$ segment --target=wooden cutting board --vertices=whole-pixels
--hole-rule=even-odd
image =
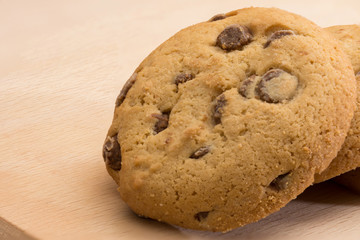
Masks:
[[[360,239],[360,197],[330,182],[312,187],[280,211],[261,221],[225,234],[186,230],[153,221],[141,219],[133,215],[121,200],[112,179],[106,173],[101,155],[102,143],[112,119],[114,101],[122,86],[143,58],[158,45],[179,30],[191,24],[206,20],[215,14],[249,6],[276,6],[305,16],[323,27],[338,24],[360,23],[360,5],[359,1],[234,1],[194,1],[190,0],[176,1],[115,0],[77,1],[14,1],[0,0],[0,187],[0,239],[27,238],[18,228],[35,238],[44,239],[278,239]]]

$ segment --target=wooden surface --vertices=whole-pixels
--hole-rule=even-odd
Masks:
[[[138,218],[131,213],[121,200],[116,190],[116,185],[106,173],[101,155],[102,143],[112,119],[114,101],[121,87],[143,58],[158,45],[183,27],[206,20],[215,14],[249,6],[276,6],[302,15],[325,27],[330,25],[360,23],[360,1],[221,1],[217,0],[205,1],[139,1],[112,0],[100,1],[40,1],[0,0],[0,186],[0,217],[38,239],[278,239],[360,239],[360,197],[332,183],[321,184],[313,187],[280,211],[261,221],[225,234],[192,231]],[[16,229],[0,223],[0,237],[7,239],[20,238]]]
[[[29,240],[33,240],[34,238],[15,226],[5,220],[0,217],[0,239],[14,239]]]

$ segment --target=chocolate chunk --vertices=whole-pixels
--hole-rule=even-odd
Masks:
[[[250,43],[253,37],[251,32],[250,31],[246,26],[238,25],[232,25],[224,29],[217,38],[216,45],[224,50],[229,51],[236,50],[240,50],[246,45]]]
[[[223,111],[223,108],[226,104],[226,100],[224,94],[220,95],[216,101],[214,113],[214,118],[215,124],[219,124],[221,123],[221,119]]]
[[[212,17],[212,18],[207,21],[211,22],[221,20],[226,18],[226,15],[224,14],[218,14]]]
[[[273,41],[277,39],[279,39],[285,36],[291,35],[295,35],[295,32],[291,30],[281,30],[274,32],[268,39],[266,43],[264,44],[264,48],[267,48],[272,42]]]
[[[356,77],[359,77],[360,75],[360,70],[357,74],[356,72]]]
[[[283,75],[284,71],[280,69],[272,69],[270,70],[263,75],[262,80],[267,81],[269,81],[274,78],[279,77],[282,73]]]
[[[135,82],[137,77],[137,73],[134,73],[127,81],[124,85],[118,96],[116,100],[116,107],[119,107],[125,99],[126,96],[128,92]]]
[[[207,154],[208,152],[209,154],[210,148],[207,146],[203,146],[205,147],[201,147],[194,152],[190,157],[190,158],[194,159],[198,159],[203,156]]]
[[[108,166],[114,170],[118,170],[117,171],[121,169],[121,149],[119,144],[117,140],[117,134],[111,137],[108,136],[103,146],[103,157],[105,162]]]
[[[200,222],[201,221],[207,218],[209,213],[209,211],[205,211],[203,212],[199,212],[194,215],[194,218],[198,221]]]
[[[151,115],[151,116],[158,119],[154,127],[154,132],[155,130],[156,134],[164,130],[168,127],[168,124],[170,112],[165,112],[161,114],[157,114],[155,113]]]
[[[180,73],[180,74],[176,76],[175,80],[175,84],[177,85],[181,83],[184,83],[188,81],[193,79],[195,77],[194,74],[190,73]]]
[[[298,78],[280,69],[272,69],[265,73],[262,77],[255,90],[259,98],[263,101],[270,103],[277,103],[292,99],[296,92],[298,84]]]
[[[287,187],[288,183],[288,178],[287,178],[290,174],[292,172],[287,172],[289,173],[282,174],[277,177],[270,183],[269,187],[274,190],[278,191],[283,190]]]
[[[241,87],[240,87],[238,92],[244,97],[249,98],[250,98],[254,95],[254,91],[257,81],[257,76],[255,75],[251,75],[251,76],[244,80],[244,81]]]

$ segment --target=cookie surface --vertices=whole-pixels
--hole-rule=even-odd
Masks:
[[[313,182],[315,174],[325,169],[338,152],[349,128],[355,107],[355,81],[351,64],[337,45],[324,30],[304,18],[278,9],[249,8],[215,16],[209,21],[197,24],[182,30],[161,45],[142,62],[119,95],[116,105],[113,122],[104,145],[103,154],[108,171],[118,184],[121,197],[136,214],[193,229],[219,231],[226,231],[258,220],[281,208],[294,198]]]
[[[354,114],[350,129],[343,145],[337,156],[326,170],[320,175],[316,175],[315,180],[317,182],[321,182],[352,170],[360,166],[360,109],[359,111],[360,103],[360,25],[345,25],[343,26],[333,26],[325,29],[338,39],[343,50],[351,60],[357,81],[357,89],[358,94],[357,101],[357,109]],[[355,174],[353,171],[350,175],[353,177]],[[360,182],[353,184],[358,184],[358,188],[360,188]]]

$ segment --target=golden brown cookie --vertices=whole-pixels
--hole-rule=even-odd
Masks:
[[[298,195],[313,182],[315,173],[322,172],[336,155],[342,144],[348,131],[355,107],[355,79],[351,65],[338,45],[325,31],[303,17],[273,8],[248,8],[216,16],[209,21],[200,23],[182,30],[158,47],[140,64],[119,95],[116,105],[113,121],[103,148],[103,154],[108,171],[118,184],[121,197],[136,214],[192,229],[219,231],[227,231],[258,220],[278,210]]]
[[[323,173],[315,176],[315,182],[321,182],[352,170],[360,166],[360,108],[359,110],[360,102],[360,25],[346,25],[344,26],[334,26],[325,29],[331,33],[334,37],[338,39],[343,50],[351,60],[357,81],[357,109],[354,114],[350,129],[343,145],[337,156]],[[355,174],[355,171],[348,175],[351,175],[351,180]],[[345,176],[338,179],[345,179]],[[360,182],[357,184],[360,189]]]
[[[316,181],[318,182],[326,180],[335,176],[341,175],[334,180],[360,193],[360,169],[352,170],[360,167],[360,158],[359,154],[360,148],[360,112],[358,108],[354,115],[348,135],[341,150],[331,164],[328,169],[323,172],[320,176],[316,176]],[[360,98],[359,100],[360,68],[360,25],[344,25],[342,26],[333,26],[326,29],[337,38],[342,44],[343,49],[350,58],[356,75],[357,75],[358,89],[358,98],[357,102],[359,108]]]

